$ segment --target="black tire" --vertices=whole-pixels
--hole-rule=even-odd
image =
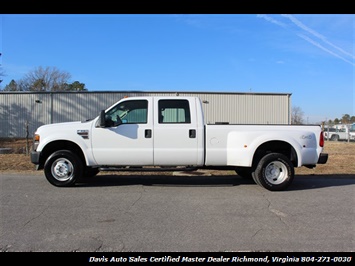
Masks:
[[[286,189],[293,182],[294,176],[294,168],[292,163],[285,155],[278,153],[270,153],[261,158],[253,174],[254,181],[261,186],[271,191],[281,191]]]
[[[335,141],[339,141],[339,135],[334,134],[332,135],[330,140]]]
[[[62,187],[73,186],[77,180],[81,178],[83,174],[83,163],[78,156],[74,153],[68,150],[59,150],[50,155],[47,159],[44,165],[44,172],[47,179],[51,184],[55,186]]]

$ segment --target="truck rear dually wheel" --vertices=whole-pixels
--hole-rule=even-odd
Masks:
[[[47,179],[52,185],[61,187],[70,186],[74,185],[76,181],[82,177],[83,173],[83,164],[79,157],[74,153],[68,150],[59,150],[50,155],[47,159],[44,165],[44,172]]]
[[[285,155],[278,153],[270,153],[261,158],[253,174],[253,177],[256,183],[267,189],[271,191],[278,191],[285,190],[292,182],[294,178],[294,168],[292,163]]]

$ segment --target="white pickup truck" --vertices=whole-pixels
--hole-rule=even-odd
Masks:
[[[345,128],[341,129],[329,127],[325,127],[324,130],[324,136],[326,140],[337,141],[347,141],[349,137],[351,139],[351,134],[350,132],[350,137],[348,128]]]
[[[292,182],[294,177],[294,167],[305,166],[311,168],[327,162],[328,154],[322,152],[324,143],[323,133],[320,126],[280,125],[249,125],[205,124],[201,100],[196,97],[140,97],[124,98],[102,112],[94,119],[82,122],[74,122],[45,125],[38,128],[34,135],[34,142],[31,154],[31,162],[36,165],[37,170],[42,169],[48,181],[55,186],[71,186],[83,178],[93,176],[103,170],[168,171],[207,169],[234,170],[241,176],[251,178],[259,185],[271,191],[285,190]]]

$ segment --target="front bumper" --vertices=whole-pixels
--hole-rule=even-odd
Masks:
[[[34,164],[38,165],[40,162],[40,154],[42,153],[35,151],[31,151],[30,157],[31,155],[31,162]]]
[[[321,153],[320,155],[317,163],[320,164],[325,164],[327,162],[328,158],[328,154],[326,153]]]
[[[35,169],[38,170],[42,170],[43,168],[43,162],[42,165],[40,161],[41,157],[41,153],[36,151],[31,151],[30,158],[31,156],[31,161],[34,165],[35,163]]]

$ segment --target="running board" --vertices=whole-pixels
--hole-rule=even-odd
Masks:
[[[177,168],[164,168],[166,167],[158,168],[154,168],[134,167],[103,167],[98,169],[101,171],[120,171],[125,172],[130,171],[149,172],[161,172],[180,171],[195,171],[199,169],[200,168],[195,167]]]

